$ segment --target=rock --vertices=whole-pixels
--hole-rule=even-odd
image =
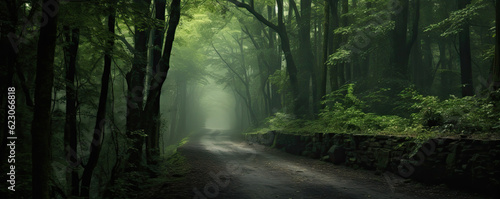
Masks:
[[[321,161],[325,161],[329,160],[329,155],[327,155],[320,158]]]
[[[387,167],[389,163],[390,157],[390,150],[388,149],[382,149],[375,151],[374,155],[377,163],[376,164],[377,169],[385,170]]]
[[[311,151],[306,151],[308,150],[304,151],[303,151],[301,155],[304,156],[308,157],[312,156],[313,152]]]
[[[346,152],[344,148],[340,146],[336,145],[333,145],[328,151],[329,158],[332,163],[336,164],[340,164],[345,162],[346,160]]]

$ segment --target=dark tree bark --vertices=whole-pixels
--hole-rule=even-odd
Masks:
[[[408,32],[408,26],[409,4],[409,0],[398,0],[401,7],[401,12],[398,12],[395,17],[395,27],[393,33],[393,69],[396,74],[399,78],[407,80],[409,79],[408,70],[408,62],[410,54],[411,49],[413,45],[417,38],[418,32],[418,27],[420,15],[420,0],[413,0],[415,3],[415,15],[413,19],[411,34],[409,39],[407,38]]]
[[[108,30],[111,35],[107,38],[104,59],[104,68],[101,80],[101,90],[99,100],[98,110],[97,111],[95,125],[91,143],[90,146],[90,153],[89,158],[86,164],[82,175],[80,195],[81,197],[88,198],[90,194],[90,187],[93,173],[96,166],[97,165],[102,147],[102,140],[104,136],[105,125],[106,117],[106,108],[108,93],[110,74],[111,69],[112,53],[114,45],[115,23],[115,15],[116,11],[111,6],[107,24]]]
[[[330,8],[331,24],[331,28],[329,31],[329,44],[328,43],[329,54],[332,54],[339,48],[340,44],[340,37],[338,34],[334,34],[333,31],[339,27],[340,23],[338,11],[338,8],[339,0],[331,0],[330,5],[329,3]],[[339,74],[337,70],[338,65],[337,64],[334,64],[330,65],[330,85],[331,91],[336,91],[339,87]]]
[[[158,95],[152,112],[149,112],[150,116],[144,117],[150,119],[149,121],[144,121],[144,123],[148,123],[148,125],[145,125],[147,137],[146,138],[146,155],[148,164],[154,164],[156,158],[159,153],[159,140],[160,120],[159,116],[160,102],[160,95]],[[164,33],[163,28],[165,27],[161,27],[154,30],[153,33],[154,40],[153,41],[153,66],[157,66],[161,58],[161,53]],[[166,2],[163,0],[155,0],[155,18],[160,21],[165,22],[165,12]],[[158,71],[156,67],[153,67],[152,76],[155,76]]]
[[[326,94],[327,83],[328,65],[327,63],[329,55],[328,46],[329,40],[330,22],[330,5],[329,5],[331,0],[325,0],[324,12],[323,37],[323,49],[322,70],[320,87],[320,91],[319,95],[323,100]],[[322,104],[320,109],[324,109],[326,106],[326,104]]]
[[[38,198],[43,199],[49,199],[51,165],[51,147],[50,143],[51,135],[51,96],[54,78],[54,57],[57,33],[57,14],[48,20],[47,24],[40,29],[40,35],[38,41],[37,56],[37,60],[35,96],[35,105],[32,126],[31,130],[32,138],[32,194]],[[50,0],[44,0],[43,3],[46,3]],[[56,6],[58,6],[58,1],[55,1]]]
[[[269,28],[268,33],[269,43],[268,47],[272,53],[271,52],[270,58],[271,62],[270,60],[268,71],[268,76],[273,75],[275,71],[281,70],[281,59],[278,55],[281,50],[275,44],[276,37],[276,33],[273,29]],[[282,104],[280,95],[277,91],[279,89],[277,85],[273,84],[271,84],[268,89],[270,94],[271,99],[270,108],[271,112],[274,113],[281,109],[282,108]],[[267,14],[269,19],[271,19],[275,17],[275,11],[271,6],[267,6]]]
[[[14,68],[16,67],[17,59],[16,49],[19,48],[10,42],[9,33],[13,33],[16,32],[17,23],[18,19],[18,13],[14,1],[8,1],[5,3],[5,7],[0,7],[0,16],[5,18],[6,22],[2,24],[0,42],[0,64],[0,88],[2,92],[0,92],[0,142],[1,140],[0,153],[1,157],[6,157],[7,133],[9,129],[7,123],[8,120],[7,115],[8,106],[7,99],[7,88],[14,86],[13,84]]]
[[[499,40],[500,34],[500,13],[499,15],[500,9],[500,2],[497,0],[496,3],[496,31],[495,55],[494,60],[494,64],[492,69],[491,72],[492,77],[490,78],[492,79],[490,85],[491,89],[494,90],[500,89],[500,38]]]
[[[306,103],[305,109],[310,109],[313,115],[319,113],[318,81],[317,80],[316,61],[314,58],[313,51],[311,43],[311,26],[312,0],[300,0],[301,11],[299,28],[299,48],[301,51],[299,58],[301,59],[302,65],[302,69],[299,71],[305,71],[300,74],[306,74],[301,84],[303,84],[305,87],[299,90],[303,93],[300,94],[306,98],[304,100]],[[309,108],[308,103],[310,94],[312,98],[311,108]],[[310,86],[310,82],[313,84]]]
[[[459,34],[459,50],[460,58],[461,76],[462,92],[462,96],[473,96],[474,92],[472,78],[472,69],[471,60],[472,62],[471,54],[470,39],[470,35],[469,24],[465,24],[462,30]],[[459,9],[464,9],[472,1],[468,0],[458,0],[457,4]]]
[[[342,87],[346,82],[346,76],[347,76],[345,68],[349,67],[347,63],[340,63],[338,64],[337,65],[337,74],[339,82],[339,86]],[[349,5],[348,4],[348,0],[341,0],[341,11],[342,15],[340,19],[341,19],[341,27],[347,27],[349,22],[348,23],[348,18],[349,17],[345,16],[348,12]],[[341,38],[342,42],[347,42],[348,38],[346,35],[340,37],[343,37]]]
[[[421,83],[420,82],[421,88],[425,91],[430,91],[432,85],[434,80],[435,76],[433,72],[433,54],[431,46],[431,42],[432,40],[427,36],[426,36],[421,40],[423,41],[422,46],[422,53],[423,57],[422,60],[423,64],[421,66],[420,70],[422,75],[420,79]]]
[[[77,122],[76,91],[75,81],[76,63],[77,55],[79,44],[79,28],[71,28],[68,26],[64,26],[64,37],[66,43],[64,47],[66,78],[66,112],[64,136],[64,148],[67,160],[70,165],[71,170],[70,175],[70,179],[68,183],[70,188],[70,194],[73,196],[79,196],[79,177],[76,169],[80,164],[77,154]]]
[[[159,101],[163,84],[167,77],[168,71],[170,67],[169,63],[174,40],[175,38],[175,32],[180,19],[180,12],[181,8],[180,4],[180,0],[173,0],[170,5],[170,16],[168,22],[168,27],[164,44],[164,50],[163,54],[155,67],[156,69],[156,73],[152,78],[149,85],[150,86],[148,95],[144,110],[148,113],[152,112],[159,108]],[[152,140],[152,142],[158,142],[158,140]],[[157,150],[156,148],[151,150]]]
[[[304,103],[303,107],[303,112],[307,114],[311,112],[311,113],[316,114],[318,111],[319,105],[317,97],[315,96],[317,91],[318,86],[316,81],[316,77],[315,70],[316,65],[311,44],[311,39],[310,35],[311,29],[311,10],[312,0],[300,0],[300,14],[297,8],[296,4],[294,0],[290,0],[290,7],[292,7],[295,12],[296,18],[298,25],[299,32],[298,36],[299,46],[298,66],[299,71],[303,71],[298,74],[298,78],[299,84],[302,88],[299,88],[301,99],[302,103]],[[309,99],[312,90],[313,101],[312,106],[310,106]],[[310,83],[312,79],[312,89]]]
[[[450,68],[448,68],[448,59],[446,53],[447,52],[446,45],[445,41],[440,40],[439,42],[438,40],[439,54],[439,60],[441,68],[440,79],[441,77],[441,82],[440,97],[445,98],[450,94],[451,94],[449,91],[449,87],[451,83],[450,78]]]
[[[126,133],[127,137],[131,140],[132,147],[129,148],[128,152],[129,156],[128,160],[129,164],[129,169],[139,166],[142,159],[142,148],[144,141],[144,137],[141,135],[144,128],[141,123],[143,116],[144,85],[147,66],[146,61],[147,53],[147,34],[144,28],[136,25],[134,37],[134,56],[131,70],[126,74],[128,96],[127,100]],[[144,0],[134,0],[135,5],[139,7],[139,12],[141,12],[142,17],[149,17],[148,11],[149,9],[150,1]]]

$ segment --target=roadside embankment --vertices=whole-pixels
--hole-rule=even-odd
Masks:
[[[482,140],[451,138],[438,138],[425,141],[410,137],[379,135],[373,135],[334,133],[318,133],[310,135],[298,135],[285,132],[270,131],[263,134],[245,134],[246,140],[252,142],[277,148],[292,154],[305,156],[351,167],[373,170],[378,174],[388,171],[419,182],[434,184],[446,184],[457,188],[485,192],[498,193],[500,189],[500,140]]]

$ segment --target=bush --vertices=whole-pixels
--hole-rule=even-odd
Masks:
[[[471,96],[460,98],[453,96],[450,99],[442,100],[435,96],[423,96],[419,94],[414,90],[410,89],[405,89],[400,96],[406,99],[410,98],[416,102],[409,107],[416,112],[410,115],[414,125],[421,125],[429,129],[434,129],[439,130],[442,132],[463,133],[486,132],[493,132],[498,128],[498,124],[500,113],[494,110],[494,102],[485,98],[473,97]]]
[[[424,96],[420,94],[412,87],[404,89],[399,95],[399,101],[397,109],[402,112],[406,112],[407,118],[395,115],[380,115],[373,113],[367,113],[366,110],[370,110],[364,100],[376,101],[382,99],[381,93],[375,93],[372,100],[367,94],[362,100],[354,94],[354,84],[348,84],[338,90],[327,95],[322,103],[328,105],[321,111],[317,120],[307,120],[297,119],[292,115],[284,113],[276,113],[275,116],[267,118],[267,130],[283,130],[296,133],[325,133],[329,132],[346,133],[353,133],[402,134],[420,136],[435,134],[436,132],[457,134],[462,133],[498,132],[500,128],[500,111],[496,110],[499,106],[497,101],[485,98],[473,97],[458,98],[453,96],[449,99],[441,100],[436,96]],[[385,92],[390,89],[385,89],[380,92]]]

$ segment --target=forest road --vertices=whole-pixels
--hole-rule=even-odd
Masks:
[[[467,193],[464,193],[441,186],[432,187],[406,181],[391,174],[375,175],[373,171],[357,170],[343,166],[337,166],[330,163],[304,157],[292,155],[279,150],[244,141],[241,134],[218,130],[205,130],[199,133],[192,135],[188,143],[178,149],[179,153],[185,157],[190,165],[191,171],[187,179],[191,182],[187,188],[190,196],[185,198],[230,198],[241,199],[274,198],[296,199],[301,198],[328,198],[337,199],[360,198],[479,198]]]

